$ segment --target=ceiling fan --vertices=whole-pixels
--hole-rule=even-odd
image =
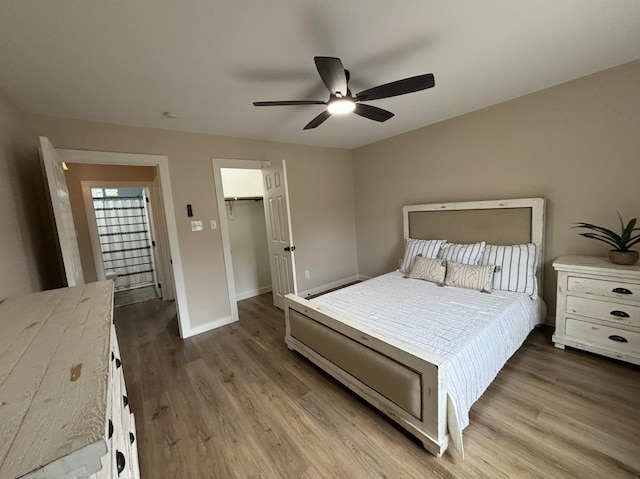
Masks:
[[[333,114],[343,114],[351,112],[374,121],[383,122],[394,116],[391,112],[362,102],[402,95],[430,88],[435,85],[434,74],[428,74],[420,75],[377,86],[363,91],[353,96],[348,86],[350,76],[350,72],[344,68],[340,58],[318,56],[314,58],[317,70],[323,82],[329,91],[330,96],[328,101],[303,100],[299,101],[271,101],[253,102],[253,106],[283,106],[306,105],[326,105],[326,109],[307,124],[303,130],[316,128]]]

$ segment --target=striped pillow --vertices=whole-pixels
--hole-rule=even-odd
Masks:
[[[462,264],[450,261],[446,261],[446,272],[445,285],[463,288],[474,289],[483,292],[491,292],[493,273],[494,275],[495,265],[476,265]]]
[[[407,274],[410,272],[414,258],[419,255],[426,258],[437,258],[440,250],[443,244],[446,243],[446,240],[426,240],[407,238],[405,244],[405,250],[404,257],[401,264],[400,269],[401,272]]]
[[[417,256],[414,261],[411,269],[408,275],[409,278],[413,278],[420,279],[440,284],[444,284],[447,269],[446,266],[446,262],[440,259],[425,258],[421,256]]]
[[[481,265],[496,265],[496,271],[493,278],[493,289],[524,293],[534,296],[537,292],[536,266],[537,250],[537,246],[532,243],[506,246],[492,245],[487,245],[480,261]]]
[[[457,263],[474,265],[478,263],[485,248],[485,243],[483,240],[482,242],[470,244],[464,244],[448,243],[443,246],[439,257],[443,259]]]

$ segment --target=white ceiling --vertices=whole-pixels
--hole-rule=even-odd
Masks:
[[[2,0],[0,7],[0,89],[24,111],[89,120],[314,145],[353,148],[640,58],[640,1],[636,0],[321,0]],[[322,111],[323,106],[252,107],[252,100],[328,99],[328,94],[316,72],[313,56],[339,56],[351,73],[353,93],[384,83],[424,73],[434,73],[437,85],[433,89],[370,103],[396,113],[386,124],[351,115],[331,118],[315,130],[302,131],[304,125]],[[180,118],[171,121],[162,116],[163,111],[175,112]]]

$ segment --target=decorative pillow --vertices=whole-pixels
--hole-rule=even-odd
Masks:
[[[421,256],[417,256],[414,261],[411,269],[408,275],[409,278],[413,278],[420,279],[440,284],[444,284],[447,269],[446,266],[446,261],[439,259],[426,258]]]
[[[494,265],[476,265],[462,264],[446,260],[446,272],[445,285],[463,288],[474,289],[483,292],[491,292],[492,283],[495,267]]]
[[[493,245],[487,245],[480,261],[481,265],[496,265],[496,271],[493,278],[493,289],[524,293],[534,296],[537,292],[537,280],[535,275],[536,269],[537,247],[533,242],[526,244],[522,244],[505,246]]]
[[[407,238],[405,244],[405,251],[403,260],[400,267],[400,271],[406,274],[408,274],[412,266],[414,258],[419,255],[426,258],[437,258],[440,250],[443,244],[446,243],[446,240],[426,240]]]
[[[442,246],[439,258],[458,263],[474,265],[478,263],[485,248],[485,243],[483,240],[482,242],[470,244],[464,244],[448,243]]]

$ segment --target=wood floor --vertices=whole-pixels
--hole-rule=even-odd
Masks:
[[[476,477],[499,478],[625,478],[640,477],[640,368],[574,350],[558,350],[551,345],[549,328],[535,329],[523,347],[514,356],[470,412],[470,425],[464,432],[466,460],[448,454],[437,460],[413,438],[285,345],[283,313],[272,306],[270,293],[240,302],[240,322],[183,341],[179,339],[173,303],[156,300],[115,309],[115,318],[131,406],[136,418],[142,478],[461,478]]]

